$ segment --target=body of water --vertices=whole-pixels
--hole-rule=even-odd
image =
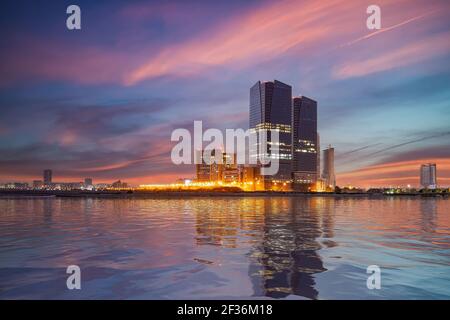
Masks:
[[[0,199],[0,299],[220,299],[272,298],[295,299],[450,299],[450,200],[435,198],[405,197],[380,198],[336,197],[216,197],[180,199],[118,199],[64,198]],[[78,265],[81,270],[81,290],[68,290],[66,284],[68,265]],[[366,283],[370,264],[381,268],[381,289],[368,290]]]

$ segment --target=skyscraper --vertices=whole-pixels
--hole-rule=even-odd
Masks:
[[[307,97],[302,96],[293,98],[292,107],[292,162],[293,180],[294,186],[302,185],[306,186],[314,184],[317,180],[318,176],[318,154],[317,113],[317,102]]]
[[[323,179],[325,179],[326,187],[334,189],[336,185],[336,181],[334,169],[334,149],[330,145],[329,148],[324,150],[323,153]]]
[[[436,172],[437,174],[436,168],[436,164],[433,164],[429,163],[427,164],[422,164],[420,168],[420,183],[423,188],[433,189],[437,187],[437,183]]]
[[[52,170],[48,169],[47,169],[43,171],[43,176],[44,184],[46,185],[50,185],[52,182]]]
[[[250,90],[250,101],[249,128],[255,132],[267,131],[268,155],[273,160],[271,132],[276,131],[279,133],[279,169],[277,174],[270,176],[264,176],[264,187],[271,188],[273,184],[280,182],[285,183],[291,181],[292,159],[291,149],[292,137],[291,138],[292,87],[277,80],[272,81],[258,81]],[[255,152],[261,155],[264,150],[261,150],[261,144],[258,144],[260,150],[252,151],[250,156],[255,156]]]

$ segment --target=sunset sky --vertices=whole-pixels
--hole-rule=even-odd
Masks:
[[[169,140],[174,128],[192,129],[194,120],[202,120],[205,128],[248,128],[249,88],[258,80],[278,80],[292,85],[293,93],[318,100],[320,137],[322,150],[330,143],[336,148],[337,183],[365,186],[417,185],[420,163],[437,163],[438,184],[450,186],[450,11],[450,2],[427,0],[366,1],[362,0],[291,1],[81,1],[3,1],[0,17],[0,182],[42,179],[42,169],[53,169],[54,181],[80,181],[91,176],[96,184],[120,179],[133,184],[171,182],[180,177],[194,177],[193,166],[171,164],[170,151],[175,144]],[[79,4],[82,17],[82,30],[69,31],[66,27],[66,7],[71,4]],[[366,9],[371,3],[381,6],[382,30],[368,31]]]

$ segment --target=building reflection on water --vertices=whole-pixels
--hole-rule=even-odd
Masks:
[[[329,199],[312,197],[299,199],[279,197],[281,198],[246,198],[239,201],[223,201],[224,207],[207,208],[208,204],[196,206],[196,244],[221,246],[229,248],[237,248],[241,242],[251,243],[251,249],[248,255],[250,262],[248,274],[253,286],[254,296],[263,296],[279,298],[295,295],[312,299],[317,299],[319,293],[315,285],[314,275],[321,272],[326,271],[319,253],[322,246],[332,246],[336,245],[332,240],[334,227],[333,218],[334,202]]]
[[[420,225],[423,232],[427,234],[432,234],[436,232],[437,224],[437,222],[436,224],[438,208],[437,210],[437,202],[432,199],[425,199],[420,202],[420,219],[421,221]]]

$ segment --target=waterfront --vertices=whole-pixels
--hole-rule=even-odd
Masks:
[[[28,198],[0,199],[0,299],[102,299],[205,299],[228,298],[348,299],[450,299],[450,203],[448,199],[411,197],[373,199],[353,197],[318,197],[229,197],[173,199]],[[82,290],[67,290],[66,285],[66,267],[73,264],[79,265],[82,273]],[[377,264],[381,268],[382,286],[381,290],[368,290],[366,286],[366,267]]]

